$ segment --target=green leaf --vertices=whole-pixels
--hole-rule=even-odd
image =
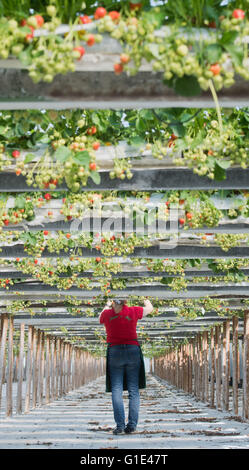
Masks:
[[[84,166],[88,166],[90,161],[90,156],[89,152],[84,150],[84,151],[77,152],[73,157],[73,158],[75,162],[80,164]]]
[[[192,142],[190,146],[191,149],[195,149],[196,147],[202,143],[203,139],[203,132],[204,131],[200,130],[193,141]]]
[[[165,14],[164,11],[155,11],[155,9],[152,9],[147,12],[146,11],[143,15],[144,18],[145,16],[146,20],[153,24],[155,27],[155,29],[159,28],[163,23],[165,18]],[[138,3],[138,1],[133,0],[133,3]]]
[[[161,279],[160,283],[166,285],[167,285],[172,282],[173,282],[174,278],[172,277],[165,277]]]
[[[138,136],[135,136],[130,138],[130,145],[136,146],[140,146],[145,144],[146,143],[142,137]]]
[[[5,135],[6,133],[7,127],[5,126],[0,126],[0,135]]]
[[[225,47],[225,46],[229,45],[233,45],[236,38],[237,38],[238,34],[238,32],[236,31],[228,31],[224,32],[222,37],[219,41],[219,44]]]
[[[242,66],[243,62],[244,54],[243,50],[243,46],[232,44],[230,44],[223,47],[227,50],[226,51],[230,54],[232,61],[236,64],[234,65]]]
[[[209,44],[205,49],[205,55],[207,59],[207,61],[211,64],[215,63],[219,61],[222,54],[222,48],[220,45],[216,44]]]
[[[157,44],[151,43],[147,45],[147,47],[154,58],[155,57],[157,59],[161,59],[161,56],[159,52],[159,46]]]
[[[65,162],[71,155],[72,154],[71,150],[67,147],[63,146],[61,146],[57,148],[54,154],[55,158],[59,161],[61,162]]]
[[[140,117],[143,119],[148,120],[152,120],[152,122],[155,118],[155,117],[151,110],[149,109],[142,109],[139,113]]]
[[[39,139],[39,142],[46,144],[50,142],[51,138],[46,134],[42,135]]]
[[[19,55],[18,56],[19,60],[21,61],[24,66],[28,66],[31,65],[32,61],[32,57],[30,51],[30,49],[26,49],[26,50],[21,51]]]
[[[19,209],[21,209],[25,208],[26,202],[26,198],[23,196],[18,196],[17,198],[16,196],[15,203],[15,207]]]
[[[90,173],[90,177],[91,177],[95,184],[100,184],[101,180],[101,177],[99,172],[97,171],[91,171]]]
[[[180,123],[179,124],[175,124],[170,126],[174,134],[178,137],[184,137],[185,135],[185,130],[184,126]]]
[[[217,165],[223,169],[226,169],[230,167],[231,166],[231,162],[227,160],[220,160],[216,159],[215,162]]]
[[[144,132],[146,129],[146,124],[144,120],[138,117],[136,120],[136,129],[140,132]]]
[[[25,156],[24,163],[25,164],[26,164],[34,160],[35,156],[34,154],[30,153],[29,153]]]
[[[226,178],[226,174],[225,169],[220,166],[220,165],[215,162],[214,173],[214,177],[215,179],[221,181],[219,180],[224,180]]]
[[[197,78],[194,76],[186,76],[185,74],[185,76],[175,79],[174,84],[174,89],[176,93],[182,96],[195,96],[200,95],[202,91],[198,82]]]

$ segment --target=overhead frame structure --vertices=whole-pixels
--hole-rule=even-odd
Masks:
[[[0,61],[0,106],[1,110],[34,109],[70,109],[74,108],[91,109],[118,109],[175,107],[186,108],[190,107],[211,108],[215,106],[210,92],[203,92],[201,96],[186,98],[177,95],[162,83],[162,74],[152,72],[150,66],[144,64],[137,76],[129,77],[125,74],[116,77],[113,71],[113,66],[122,50],[117,42],[106,37],[101,44],[88,50],[81,64],[77,64],[76,72],[61,76],[57,76],[51,84],[44,83],[34,84],[29,77],[27,71],[15,60]],[[101,169],[101,183],[97,185],[91,181],[84,187],[83,191],[117,189],[146,191],[188,189],[206,190],[211,189],[249,189],[249,170],[243,170],[239,167],[229,168],[226,172],[226,179],[221,181],[211,180],[206,177],[198,177],[190,168],[148,168],[134,168],[132,180],[109,179],[109,171]],[[249,298],[248,285],[206,286],[191,285],[186,292],[177,293],[164,286],[151,286],[145,285],[140,288],[134,287],[114,292],[118,295],[146,295],[151,294],[159,297],[174,298],[200,297],[207,294],[219,298],[239,301],[243,298]],[[172,248],[159,250],[157,247],[137,248],[130,257],[183,259],[188,258],[249,258],[249,246],[232,248],[226,253],[216,246],[202,247],[190,242]],[[24,316],[20,313],[15,316],[15,323],[25,319],[26,324],[33,324],[43,328],[52,328],[63,336],[61,325],[70,329],[76,323],[77,327],[75,331],[79,335],[82,330],[82,323],[87,321],[87,340],[94,342],[96,338],[94,333],[98,319],[73,316],[69,314],[58,314],[32,316],[28,315]],[[9,299],[29,298],[35,302],[39,299],[46,297],[54,302],[59,291],[55,287],[42,285],[35,280],[31,280],[29,276],[14,270],[11,276],[24,282],[10,286],[9,292],[1,290],[3,304]],[[219,92],[219,102],[221,107],[249,106],[249,94],[248,83],[237,77],[235,85]],[[219,321],[219,316],[215,315],[207,318],[206,314],[193,321],[179,321],[175,329],[162,328],[165,337],[171,335],[180,338],[193,334],[208,323]],[[0,172],[0,192],[33,192],[38,189],[27,185],[24,177],[18,177],[12,172]],[[248,233],[248,224],[236,223],[210,228],[197,229],[191,232],[206,231],[228,233]],[[147,327],[155,321],[175,321],[175,316],[171,317],[171,313],[165,311],[159,317],[143,320],[142,324],[155,339],[163,332],[159,329],[154,336],[153,327]],[[18,256],[28,257],[21,244],[13,247],[2,247],[0,258],[11,260]],[[66,221],[47,222],[41,226],[37,225],[28,225],[28,230],[34,231],[46,228],[50,230],[67,230],[69,225]],[[100,289],[84,291],[74,288],[64,291],[62,297],[73,294],[83,299],[101,293]],[[151,277],[151,273],[134,270],[111,275],[115,279],[123,276],[144,278]],[[215,276],[211,271],[188,270],[185,275],[189,279],[202,275]],[[99,254],[96,250],[83,249],[83,257],[94,257]],[[4,271],[5,266],[0,274],[0,279],[10,275],[10,271]],[[53,257],[46,249],[43,253],[44,258]],[[167,277],[166,273],[153,273],[157,277]],[[59,255],[55,253],[54,257],[68,257],[68,252]],[[65,184],[55,190],[69,190]],[[22,292],[21,296],[15,294],[15,290]],[[78,275],[88,277],[88,272]],[[248,270],[241,270],[246,276]],[[217,278],[224,273],[216,273]],[[105,51],[111,51],[107,56]]]

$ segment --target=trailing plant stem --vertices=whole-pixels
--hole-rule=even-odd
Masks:
[[[213,82],[210,78],[209,83],[210,91],[211,91],[213,99],[215,104],[218,120],[220,131],[221,134],[223,130],[222,120],[221,111],[219,103],[217,94],[215,88],[213,84]]]

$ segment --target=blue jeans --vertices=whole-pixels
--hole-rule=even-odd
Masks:
[[[123,429],[125,426],[125,415],[123,399],[123,383],[124,373],[126,375],[129,403],[128,425],[131,427],[136,428],[138,420],[140,400],[139,389],[139,374],[141,359],[139,346],[135,345],[125,345],[116,345],[109,348],[108,358],[112,392],[112,402],[115,422],[118,427]]]

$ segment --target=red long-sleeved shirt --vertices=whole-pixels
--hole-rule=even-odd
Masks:
[[[133,344],[138,345],[136,327],[138,319],[141,319],[143,315],[143,307],[129,307],[126,305],[124,305],[120,313],[115,313],[113,308],[109,309],[105,309],[101,314],[100,319],[100,323],[105,325],[106,332],[107,336],[107,341],[110,345],[127,344]]]

